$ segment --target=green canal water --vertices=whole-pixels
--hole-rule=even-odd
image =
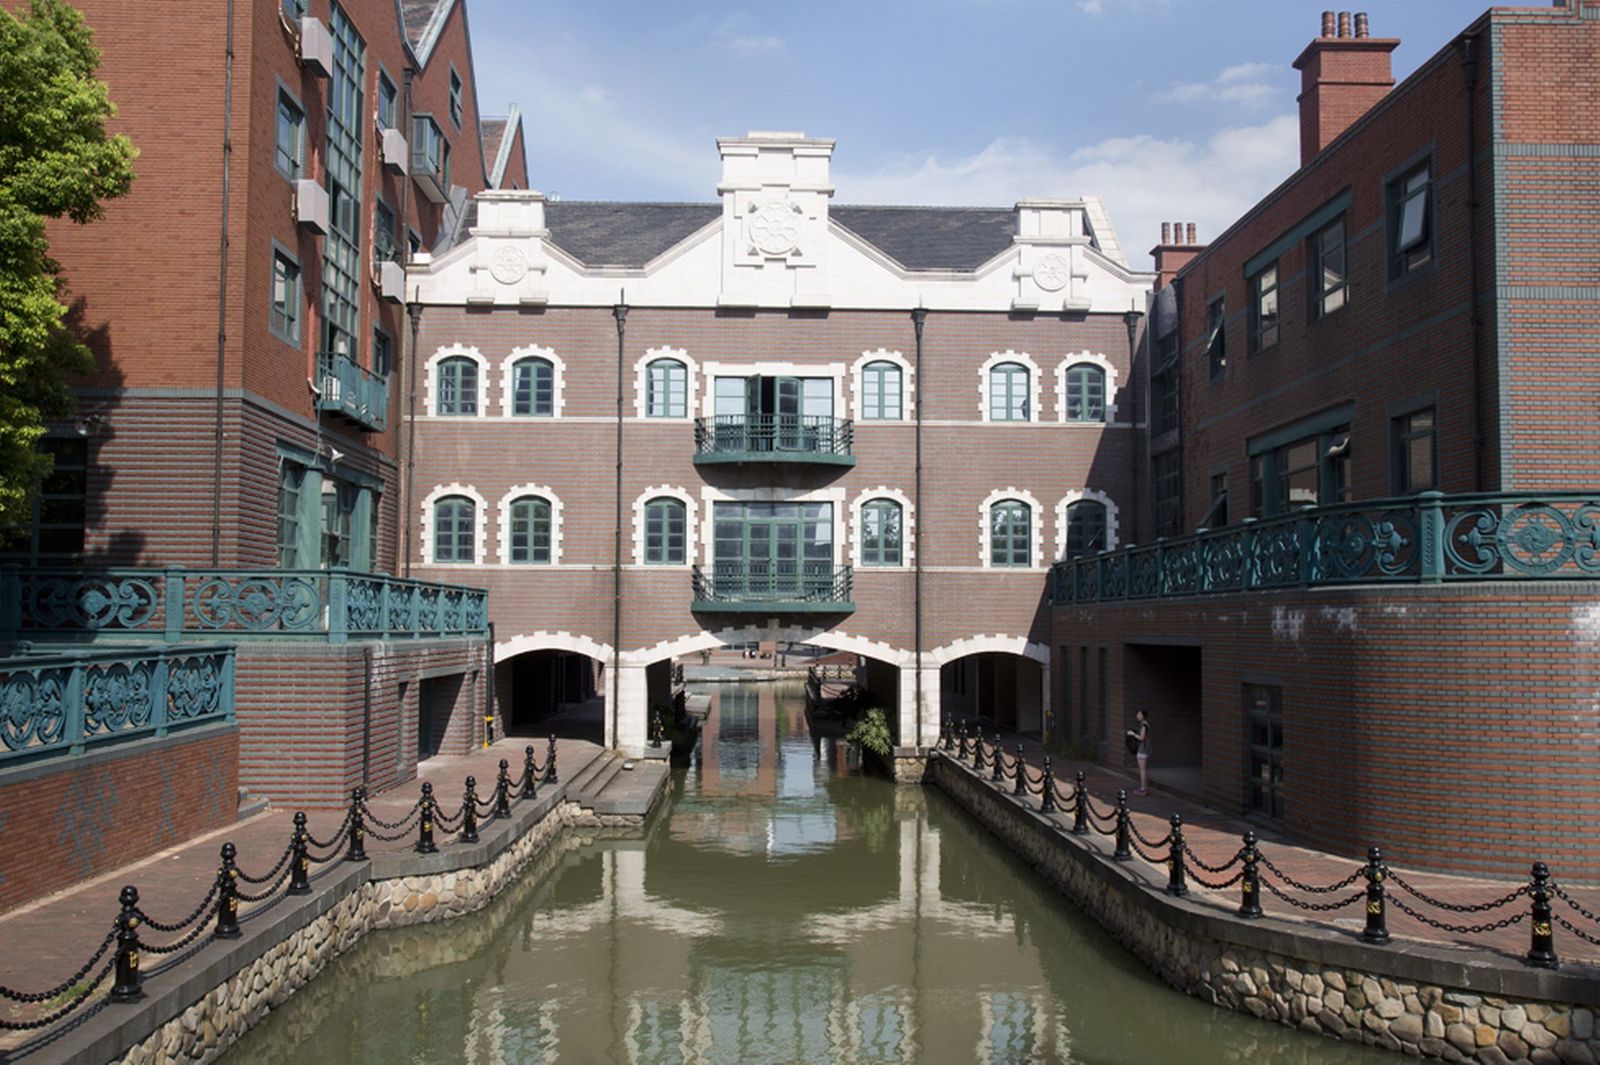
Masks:
[[[1167,988],[996,845],[943,795],[860,775],[837,742],[808,735],[800,689],[727,684],[719,688],[693,767],[674,773],[669,796],[643,838],[568,839],[490,908],[456,922],[371,935],[246,1036],[227,1057],[229,1063],[466,1063],[472,1065],[563,1063],[786,1065],[801,1063],[1250,1063],[1297,1065],[1388,1061],[1390,1055],[1292,1031],[1204,1005]]]

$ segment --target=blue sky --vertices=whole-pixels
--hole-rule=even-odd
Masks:
[[[516,102],[523,110],[532,186],[568,199],[712,201],[719,168],[714,138],[759,129],[795,130],[837,139],[833,170],[837,202],[1006,206],[1025,196],[1101,195],[1135,266],[1145,266],[1161,220],[1196,221],[1202,240],[1215,234],[1298,166],[1297,73],[1289,64],[1317,33],[1325,3],[1273,0],[818,0],[802,4],[732,6],[691,1],[652,3],[613,0],[535,5],[523,0],[468,0],[479,94],[486,114]],[[1368,4],[1374,37],[1400,37],[1393,67],[1402,79],[1481,13],[1485,0],[1390,0]]]

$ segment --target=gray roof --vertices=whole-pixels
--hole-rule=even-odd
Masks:
[[[1008,208],[947,208],[939,207],[831,206],[830,218],[909,270],[974,270],[1010,246],[1016,231],[1016,212]],[[546,221],[554,244],[587,266],[641,267],[718,218],[722,212],[721,204],[628,203],[556,201],[546,204]]]

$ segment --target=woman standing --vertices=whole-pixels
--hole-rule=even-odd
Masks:
[[[1128,744],[1134,751],[1139,771],[1140,785],[1134,794],[1142,796],[1148,793],[1147,767],[1149,750],[1150,727],[1146,710],[1141,708],[1136,711],[1134,728],[1127,731]]]

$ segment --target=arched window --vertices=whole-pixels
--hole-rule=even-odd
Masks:
[[[1028,368],[1018,363],[1008,362],[996,365],[989,370],[989,416],[991,421],[1030,421],[1030,377]]]
[[[901,506],[893,500],[880,498],[868,501],[861,508],[861,565],[866,566],[898,566],[902,564],[903,526],[903,514]]]
[[[457,356],[442,360],[437,366],[436,414],[441,415],[476,415],[478,411],[478,365],[472,358]]]
[[[898,420],[902,418],[902,377],[900,367],[891,362],[881,360],[868,363],[861,371],[861,417],[865,420]]]
[[[512,367],[512,416],[550,417],[554,415],[554,367],[550,361],[542,358],[533,357],[519,360]]]
[[[463,496],[447,496],[434,503],[433,554],[435,563],[473,563],[475,559],[475,505],[472,500]]]
[[[514,500],[509,507],[509,561],[514,564],[549,564],[552,559],[552,530],[550,501],[539,497],[529,496]]]
[[[990,508],[990,565],[997,567],[1027,567],[1031,565],[1031,508],[1024,501],[1012,499],[995,502]]]
[[[669,497],[658,497],[649,500],[645,505],[644,563],[654,565],[682,565],[687,561],[686,542],[686,508],[683,501]]]
[[[1104,551],[1107,545],[1107,510],[1104,504],[1090,499],[1072,503],[1066,510],[1067,534],[1065,555],[1068,559]]]
[[[646,417],[681,418],[687,416],[687,371],[684,364],[674,359],[663,358],[651,361],[646,368]]]
[[[1066,420],[1070,422],[1104,422],[1106,397],[1105,374],[1100,367],[1086,363],[1071,366],[1067,369],[1065,380],[1066,389],[1065,402]]]

